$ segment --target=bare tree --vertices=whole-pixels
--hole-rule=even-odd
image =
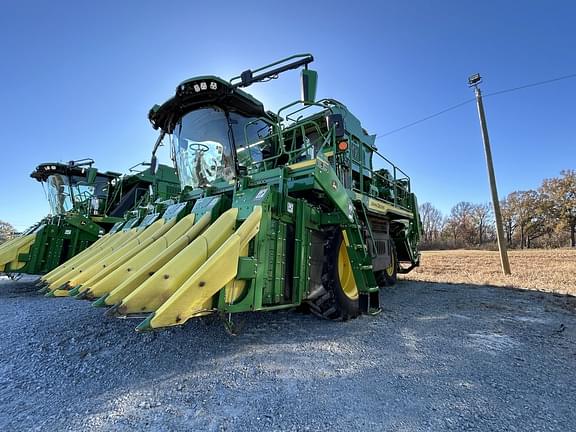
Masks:
[[[447,219],[446,224],[447,228],[451,234],[454,241],[456,244],[460,241],[465,244],[469,244],[474,237],[475,233],[473,218],[473,212],[474,206],[472,203],[463,201],[456,204],[451,210],[450,215]]]
[[[446,217],[443,222],[442,236],[444,240],[448,240],[452,242],[455,247],[458,240],[458,235],[459,231],[458,229],[458,225],[456,221],[450,217]]]
[[[16,235],[16,231],[14,227],[10,224],[8,222],[2,221],[0,219],[0,243],[2,243],[11,239]]]
[[[427,242],[433,241],[438,239],[442,229],[443,219],[441,212],[430,203],[425,201],[419,208],[420,214],[423,230],[423,240]]]
[[[475,230],[477,234],[478,244],[482,245],[485,239],[488,227],[490,223],[490,219],[492,214],[490,205],[486,203],[482,204],[477,204],[473,205],[471,217],[474,225]]]
[[[534,231],[533,223],[533,219],[536,212],[537,202],[538,196],[537,192],[533,190],[527,191],[516,191],[509,194],[507,198],[508,209],[519,230],[520,242],[520,247],[522,249],[528,245],[527,238],[528,231]]]
[[[516,220],[514,212],[508,198],[503,199],[500,203],[503,222],[507,242],[508,246],[511,246],[513,241],[513,236],[517,226]]]

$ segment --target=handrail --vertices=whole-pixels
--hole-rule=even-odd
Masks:
[[[398,207],[409,209],[408,196],[410,192],[410,178],[399,168],[392,162],[381,154],[375,149],[371,147],[372,154],[377,155],[380,159],[388,164],[388,167],[375,170],[371,167],[365,166],[364,159],[364,153],[361,146],[367,146],[359,140],[352,140],[354,145],[358,147],[358,158],[355,157],[355,147],[351,147],[348,153],[350,164],[359,166],[360,175],[359,178],[359,187],[355,187],[351,180],[351,187],[354,191],[369,195],[393,204]],[[366,170],[369,172],[369,176],[382,182],[390,192],[392,196],[382,196],[379,192],[375,197],[371,190],[366,190],[364,179]],[[384,169],[390,176],[386,176],[377,171]],[[375,182],[371,181],[370,186],[375,186]]]
[[[409,180],[410,182],[410,177],[403,171],[399,168],[392,162],[384,156],[377,150],[373,150],[374,153],[394,167],[394,168],[405,176],[405,178]]]
[[[339,176],[352,190],[372,197],[377,198],[401,208],[410,209],[409,196],[411,189],[411,181],[408,175],[371,145],[354,136],[349,136],[349,147],[348,151],[340,153],[337,148],[335,132],[335,125],[326,131],[326,126],[320,123],[321,116],[311,115],[303,120],[296,120],[289,118],[313,106],[319,107],[328,112],[333,112],[332,100],[322,100],[310,105],[301,107],[289,113],[286,118],[292,122],[287,125],[282,123],[271,124],[272,133],[253,142],[248,141],[247,128],[259,120],[257,118],[244,126],[244,144],[242,151],[247,150],[246,161],[246,166],[250,172],[254,172],[271,169],[277,166],[276,161],[282,159],[282,163],[287,165],[304,160],[313,159],[318,154],[326,151],[326,147],[331,147],[334,152],[335,157],[331,158],[331,163],[337,171]],[[260,160],[254,160],[253,154],[248,150],[254,146],[263,144],[267,141],[274,142],[275,153]],[[277,110],[280,119],[281,113],[291,107],[298,105],[302,101],[295,101]],[[311,134],[318,135],[314,142],[307,140]],[[371,159],[369,163],[365,160],[367,152],[371,153]],[[379,169],[374,169],[375,162],[381,160],[384,164],[378,163]],[[379,159],[374,160],[374,154]],[[343,169],[336,169],[341,165]],[[292,144],[287,148],[288,143]]]
[[[275,161],[285,155],[288,159],[287,163],[289,164],[294,161],[295,156],[304,155],[308,154],[309,150],[314,148],[314,144],[311,140],[307,143],[303,140],[302,146],[287,151],[285,144],[287,136],[292,133],[293,138],[299,130],[302,137],[306,137],[306,130],[310,131],[310,129],[317,133],[322,142],[319,147],[318,152],[322,150],[330,140],[332,130],[329,130],[326,134],[322,132],[321,128],[318,123],[312,120],[307,121],[292,125],[289,127],[275,132],[254,143],[250,143],[242,148],[246,149],[253,145],[266,140],[278,139],[278,148],[275,154],[259,161],[254,161],[250,153],[251,162],[250,166],[266,166],[266,163]]]
[[[147,167],[151,165],[150,162],[143,161],[136,164],[129,168],[129,172],[133,172],[140,173],[144,172],[144,171],[149,168],[145,168],[141,170],[136,169],[136,168],[141,166],[143,167]]]
[[[286,120],[288,120],[292,122],[297,122],[302,116],[299,117],[299,119],[295,119],[289,118],[292,116],[298,113],[306,110],[312,107],[319,107],[323,110],[318,113],[320,113],[331,108],[326,106],[319,103],[310,103],[286,115]],[[302,101],[297,101],[300,102]]]
[[[277,117],[281,118],[280,113],[285,110],[291,107],[299,104],[303,104],[304,106],[286,115],[286,120],[295,121],[288,117],[297,113],[316,106],[321,108],[324,110],[328,110],[333,113],[332,107],[327,103],[334,103],[334,101],[330,99],[322,99],[313,103],[308,103],[304,104],[304,102],[300,100],[294,101],[280,108],[277,113]]]

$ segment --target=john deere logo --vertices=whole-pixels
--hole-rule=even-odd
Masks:
[[[338,187],[337,183],[334,179],[331,184],[331,185],[333,189],[334,190],[336,191]]]

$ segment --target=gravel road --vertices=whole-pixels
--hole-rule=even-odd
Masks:
[[[504,431],[567,431],[576,429],[576,298],[543,293],[481,286],[404,282],[382,292],[383,311],[378,317],[364,317],[344,323],[328,322],[296,312],[244,314],[240,336],[229,336],[217,319],[196,320],[182,328],[151,334],[137,334],[133,330],[138,321],[109,319],[88,303],[71,299],[47,299],[35,293],[29,278],[17,282],[0,279],[0,431],[45,430],[131,431],[136,430],[324,431],[381,430],[408,431],[455,430]]]

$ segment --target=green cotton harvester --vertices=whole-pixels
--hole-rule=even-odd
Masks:
[[[169,100],[150,109],[149,120],[161,132],[153,151],[152,165],[156,165],[156,149],[168,137],[182,190],[178,201],[144,229],[128,228],[104,237],[84,252],[41,278],[46,294],[92,300],[95,307],[108,307],[107,316],[142,319],[136,330],[144,331],[182,325],[192,318],[217,312],[231,321],[232,314],[250,311],[267,311],[306,306],[313,313],[330,320],[346,320],[362,314],[374,314],[380,310],[379,287],[395,284],[397,273],[406,273],[419,264],[418,244],[421,232],[417,201],[408,176],[378,152],[374,136],[367,133],[357,118],[341,103],[333,99],[315,100],[317,73],[307,68],[314,58],[309,54],[293,56],[258,69],[246,71],[229,81],[213,76],[201,76],[183,81]],[[266,110],[262,103],[241,89],[268,80],[284,72],[302,67],[302,99],[288,104],[275,113]]]
[[[150,194],[160,199],[166,199],[180,192],[178,180],[173,167],[160,166],[153,175],[149,167],[136,173],[133,166],[131,174],[125,176],[112,172],[101,172],[93,166],[94,162],[91,158],[63,163],[52,162],[39,164],[30,176],[42,184],[49,204],[50,214],[17,237],[0,245],[0,273],[4,273],[14,278],[24,274],[45,274],[82,251],[99,239],[105,233],[118,230],[124,223],[124,214],[150,202]]]

